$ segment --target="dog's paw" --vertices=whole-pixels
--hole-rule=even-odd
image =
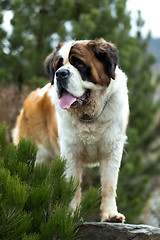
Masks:
[[[101,218],[101,222],[105,222],[120,223],[124,223],[125,221],[125,216],[124,215],[117,212],[116,213],[112,212],[114,213],[104,213]]]

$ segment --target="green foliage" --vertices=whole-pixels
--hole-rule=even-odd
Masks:
[[[70,210],[69,205],[76,191],[77,185],[71,178],[68,182],[65,177],[65,173],[66,161],[58,159],[54,161],[51,165],[44,164],[34,167],[36,156],[36,145],[30,140],[21,139],[21,140],[18,146],[6,143],[5,138],[6,128],[4,124],[0,124],[0,147],[1,151],[0,164],[0,239],[33,240],[60,239],[70,240],[78,237],[78,228],[83,221],[87,219],[90,213],[98,206],[99,200],[99,195],[98,191],[91,188],[84,198],[81,204],[74,213]]]

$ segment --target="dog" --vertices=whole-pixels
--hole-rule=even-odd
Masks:
[[[44,63],[45,69],[49,76],[51,82],[41,89],[37,89],[30,94],[25,101],[23,108],[17,119],[16,126],[13,132],[13,143],[18,144],[21,135],[26,138],[32,137],[37,144],[38,150],[36,160],[36,164],[53,159],[59,155],[67,160],[66,175],[69,179],[72,175],[80,182],[76,193],[71,203],[72,208],[74,211],[81,200],[81,185],[83,169],[85,165],[99,163],[101,182],[101,196],[102,196],[100,209],[101,217],[101,221],[116,222],[125,222],[125,216],[117,211],[116,196],[116,192],[118,176],[123,150],[126,139],[126,129],[128,121],[129,109],[127,83],[127,77],[118,66],[118,50],[114,44],[107,42],[103,39],[94,39],[96,40],[70,41],[58,44],[54,51],[47,57]]]

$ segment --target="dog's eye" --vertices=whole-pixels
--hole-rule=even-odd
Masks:
[[[71,61],[74,66],[78,68],[84,68],[85,66],[84,62],[81,60],[73,56],[72,55]]]
[[[61,67],[63,66],[63,58],[60,58],[57,63],[56,67],[56,71]]]
[[[81,68],[86,66],[84,64],[84,63],[80,60],[76,62],[76,66]]]

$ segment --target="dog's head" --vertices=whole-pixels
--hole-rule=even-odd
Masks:
[[[89,104],[90,100],[94,98],[97,89],[105,89],[109,86],[111,81],[115,79],[115,69],[118,62],[118,52],[116,47],[112,44],[107,42],[103,39],[96,39],[98,40],[84,41],[72,41],[64,43],[60,43],[57,47],[46,59],[44,64],[46,70],[50,77],[52,85],[54,82],[56,89],[57,95],[59,99],[59,104],[63,109],[67,109],[74,108]]]

